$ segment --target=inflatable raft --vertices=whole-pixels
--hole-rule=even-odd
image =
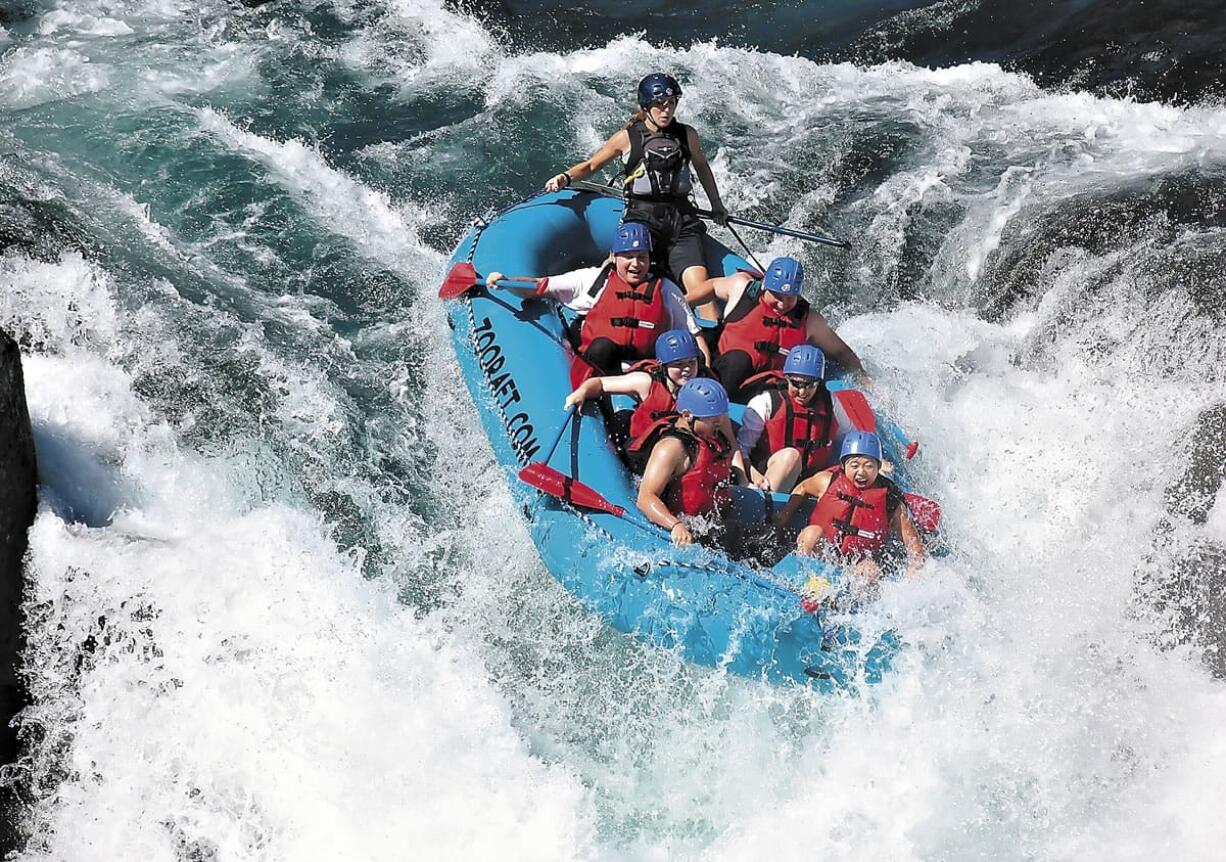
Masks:
[[[852,616],[836,626],[801,595],[804,583],[815,573],[836,584],[842,576],[838,568],[790,554],[771,569],[756,568],[704,547],[676,548],[665,532],[642,520],[635,507],[635,484],[608,436],[601,404],[589,401],[569,424],[562,403],[572,388],[573,351],[566,337],[569,311],[543,300],[521,300],[512,293],[477,286],[447,305],[456,356],[493,449],[545,566],[580,602],[615,628],[682,655],[689,661],[771,681],[794,680],[827,688],[877,681],[898,646],[891,634],[862,638]],[[556,274],[603,261],[622,213],[621,201],[589,192],[568,190],[538,195],[477,224],[460,243],[452,259],[451,282],[455,273]],[[568,497],[565,487],[547,494],[518,477],[523,467],[544,459],[565,422],[565,430],[547,467],[592,490],[606,507]],[[735,488],[733,518],[742,523],[763,522],[771,502],[759,491]],[[730,273],[749,264],[708,236],[706,252],[710,270]],[[890,459],[899,465],[905,442],[895,426],[882,421],[877,429]],[[830,380],[829,389],[848,388],[846,381]],[[905,476],[893,476],[905,488]]]

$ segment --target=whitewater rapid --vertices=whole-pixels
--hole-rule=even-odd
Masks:
[[[1201,412],[1226,401],[1226,341],[1187,260],[1212,260],[1226,245],[1221,226],[1150,218],[1102,249],[1078,244],[1112,196],[1179,175],[1215,182],[1226,170],[1226,112],[1048,92],[995,66],[826,65],[708,42],[672,49],[637,36],[563,53],[515,49],[478,18],[423,1],[250,10],[160,2],[49,5],[0,40],[3,181],[65,222],[66,248],[52,258],[15,247],[0,257],[0,325],[20,336],[44,485],[31,539],[29,760],[9,775],[31,787],[29,859],[1086,859],[1213,858],[1226,836],[1215,809],[1226,778],[1225,695],[1200,658],[1204,641],[1167,637],[1171,620],[1150,595],[1169,543],[1226,543],[1226,506],[1219,491],[1201,525],[1172,514],[1166,491],[1185,467]],[[491,459],[451,355],[436,289],[448,251],[473,216],[527,193],[559,165],[591,151],[623,118],[638,75],[658,67],[677,69],[686,89],[682,118],[700,129],[728,207],[855,237],[847,257],[755,236],[759,255],[804,254],[815,298],[874,373],[874,397],[922,442],[917,484],[943,503],[950,551],[915,582],[890,584],[872,615],[909,643],[893,674],[860,697],[830,697],[706,672],[605,629],[543,571]]]

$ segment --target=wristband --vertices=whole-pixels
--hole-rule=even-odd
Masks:
[[[562,174],[566,179],[566,187],[568,187],[572,184],[573,180],[572,176],[570,175],[568,171],[563,171]]]

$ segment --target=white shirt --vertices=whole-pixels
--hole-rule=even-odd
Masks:
[[[604,267],[600,266],[575,270],[556,276],[549,276],[544,289],[539,295],[557,301],[581,316],[587,316],[603,291],[603,287],[594,297],[589,290]],[[683,329],[696,336],[701,332],[697,321],[681,289],[672,281],[666,278],[662,280],[663,302],[669,329]]]
[[[737,440],[744,456],[748,460],[760,437],[764,430],[765,422],[771,415],[771,391],[764,391],[753,397],[748,403],[744,412]],[[854,427],[844,409],[836,391],[831,393],[832,398],[833,414],[830,436],[831,440],[835,440],[844,429],[850,429]],[[785,393],[781,393],[785,397],[789,396]]]

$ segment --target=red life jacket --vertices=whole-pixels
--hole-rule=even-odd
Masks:
[[[653,445],[657,439],[667,435],[678,437],[686,447],[691,463],[687,471],[668,484],[663,498],[670,511],[693,516],[709,514],[727,501],[726,487],[729,481],[735,445],[726,440],[708,441],[675,426],[679,416],[672,414],[656,421],[641,435],[633,439],[627,447],[628,451],[640,451]]]
[[[627,373],[639,371],[649,374],[652,382],[648,395],[636,407],[631,416],[629,430],[629,440],[635,440],[645,433],[652,424],[665,417],[675,414],[676,394],[668,388],[667,372],[661,364],[654,360],[644,360],[631,367]]]
[[[842,553],[855,556],[870,556],[883,549],[889,534],[890,514],[897,505],[898,493],[890,480],[881,477],[871,486],[862,490],[856,487],[839,466],[832,469],[834,477],[826,491],[818,500],[810,517],[809,524],[821,527],[825,538]]]
[[[739,301],[724,318],[724,326],[717,347],[721,354],[736,350],[744,351],[751,356],[754,371],[781,370],[788,350],[806,341],[809,303],[801,297],[790,312],[779,315],[769,309],[763,298],[766,292],[758,282],[748,286]]]
[[[785,448],[797,448],[802,456],[802,475],[810,474],[822,468],[833,459],[835,421],[831,394],[823,384],[818,387],[809,406],[799,403],[787,392],[788,385],[783,374],[773,370],[750,378],[743,384],[746,390],[756,385],[769,391],[771,399],[771,415],[765,418],[764,432],[755,447],[753,455],[756,462],[763,462],[775,453]]]
[[[657,336],[666,329],[667,314],[664,302],[663,279],[657,278],[635,287],[628,285],[617,273],[614,265],[610,263],[603,268],[589,289],[589,295],[599,295],[582,325],[580,351],[585,352],[593,341],[599,338],[606,338],[621,346],[631,348],[644,357],[652,355]]]

